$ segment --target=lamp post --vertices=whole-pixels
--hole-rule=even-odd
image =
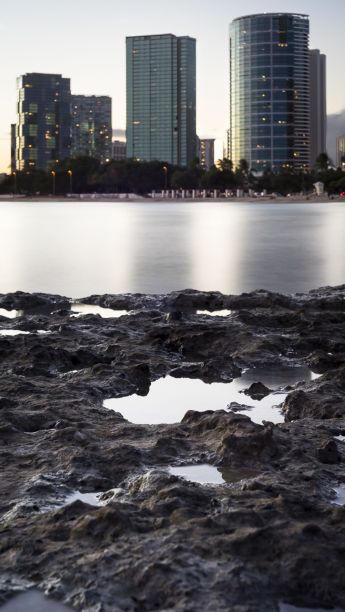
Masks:
[[[67,173],[69,177],[69,186],[70,194],[74,193],[73,192],[73,173],[71,169],[67,171]]]
[[[164,189],[167,190],[168,176],[168,170],[167,166],[163,166],[163,169],[162,167],[165,176],[164,177]]]
[[[56,192],[55,186],[56,172],[52,170],[51,173],[52,177],[53,189],[53,196],[55,196],[55,190]]]
[[[17,173],[14,171],[12,174],[14,178],[14,194],[17,195]]]

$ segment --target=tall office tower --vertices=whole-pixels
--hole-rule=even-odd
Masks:
[[[336,144],[337,154],[337,167],[341,167],[345,169],[345,158],[345,136],[342,136],[337,138]]]
[[[18,96],[18,113],[16,147],[16,169],[21,170],[33,168],[47,170],[55,163],[66,158],[70,157],[71,139],[71,126],[70,105],[71,101],[70,84],[70,79],[54,74],[30,73],[17,78]]]
[[[200,161],[200,165],[208,171],[214,164],[214,156],[215,154],[214,149],[214,145],[215,139],[198,139],[199,152],[198,155]]]
[[[115,139],[115,140],[112,141],[112,159],[116,161],[121,161],[126,159],[126,142]]]
[[[278,171],[283,168],[306,169],[310,166],[310,101],[309,78],[309,18],[305,15],[282,13],[271,13],[246,16],[235,19],[230,26],[230,122],[231,158],[236,168],[241,159],[246,159],[251,170],[261,172],[267,169]]]
[[[326,99],[326,56],[318,50],[310,50],[310,148],[311,164],[314,165],[318,156],[322,153],[326,152],[327,112]]]
[[[11,124],[11,172],[14,172],[16,169],[16,124]]]
[[[112,101],[110,97],[106,96],[94,96],[72,95],[71,102],[72,128],[72,157],[88,156],[98,159],[103,163],[109,161],[112,156]]]
[[[187,36],[177,37],[171,34],[129,37],[126,40],[127,64],[127,157],[147,161],[158,160],[186,167],[196,156],[196,40]]]

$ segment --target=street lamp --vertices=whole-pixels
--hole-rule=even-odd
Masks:
[[[51,172],[53,183],[53,196],[55,196],[55,186],[56,172],[52,170]]]
[[[74,193],[73,192],[73,173],[71,169],[67,171],[68,177],[69,175],[69,180],[70,194]]]
[[[163,166],[163,169],[162,167],[165,176],[164,185],[164,189],[167,190],[168,174],[168,170],[167,166]]]
[[[14,178],[14,194],[17,195],[17,173],[14,171],[12,174]]]

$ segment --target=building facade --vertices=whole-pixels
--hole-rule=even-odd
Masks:
[[[314,165],[318,156],[322,153],[326,152],[327,122],[326,87],[326,56],[318,50],[310,50],[310,151],[311,165]]]
[[[345,134],[344,136],[338,137],[336,142],[337,158],[337,167],[341,167],[345,169]]]
[[[121,161],[125,159],[126,159],[126,142],[115,139],[114,139],[112,143],[112,159],[116,161]]]
[[[282,13],[247,15],[234,20],[230,27],[230,156],[236,168],[241,159],[246,159],[251,170],[261,172],[270,169],[275,172],[285,168],[307,170],[310,164],[310,97],[309,74],[309,18],[305,15]]]
[[[17,129],[16,124],[11,124],[11,172],[14,172],[16,169],[16,145]]]
[[[64,78],[58,74],[29,73],[19,77],[17,81],[18,95],[18,113],[16,143],[16,170],[36,169],[47,170],[57,162],[69,157],[71,153],[71,121],[70,106],[71,102],[70,79]]]
[[[215,155],[214,148],[215,139],[198,139],[198,156],[201,166],[207,170],[208,170],[213,166],[215,161],[214,159]]]
[[[110,97],[106,96],[94,96],[72,95],[71,100],[72,142],[72,158],[84,156],[91,157],[98,159],[104,164],[112,158],[112,101]]]
[[[143,161],[157,160],[181,166],[187,166],[196,156],[196,40],[189,37],[177,37],[171,34],[129,37],[126,40],[127,97],[127,157]]]

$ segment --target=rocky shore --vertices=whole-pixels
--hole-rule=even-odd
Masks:
[[[236,296],[189,291],[160,295],[108,295],[87,297],[78,301],[128,313],[118,318],[104,318],[97,313],[74,317],[69,298],[43,294],[14,293],[0,296],[0,472],[0,605],[33,588],[71,609],[99,612],[198,611],[271,612],[298,608],[345,609],[345,506],[341,502],[345,484],[345,285],[289,296],[262,291]],[[320,377],[284,388],[283,423],[254,423],[237,404],[224,410],[188,411],[180,423],[164,424],[139,425],[127,422],[119,412],[103,407],[105,399],[149,394],[151,384],[165,376],[198,379],[208,383],[229,383],[248,369],[301,366],[307,366]],[[218,484],[199,484],[169,473],[169,466],[209,464],[221,472],[241,470],[256,475]],[[243,395],[243,404],[272,392],[259,378]],[[100,493],[98,506],[81,499],[68,502],[70,494]],[[231,315],[214,317],[201,311],[231,310]]]

